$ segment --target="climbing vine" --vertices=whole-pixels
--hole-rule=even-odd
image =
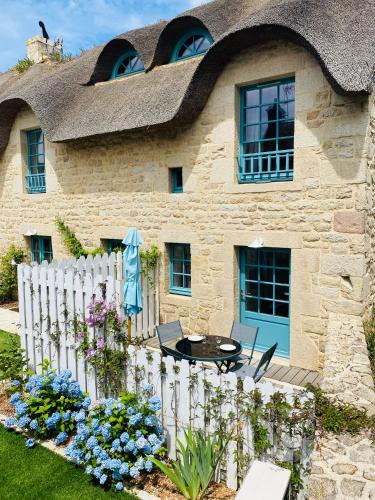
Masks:
[[[85,249],[74,233],[70,229],[61,218],[56,218],[55,223],[58,230],[63,240],[65,246],[71,255],[76,258],[83,256],[102,254],[103,250],[99,247],[98,247],[91,251]]]
[[[162,253],[156,245],[151,245],[150,249],[140,251],[141,266],[142,268],[141,272],[146,278],[150,286],[151,287],[155,287],[154,277],[154,271],[161,257]]]

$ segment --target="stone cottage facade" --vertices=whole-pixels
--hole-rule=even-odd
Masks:
[[[323,368],[329,314],[334,313],[363,317],[374,301],[374,224],[373,207],[374,125],[374,40],[371,19],[374,13],[370,3],[359,12],[354,1],[267,1],[217,0],[164,22],[122,35],[72,61],[64,63],[40,62],[21,75],[12,70],[0,76],[0,251],[13,242],[27,247],[34,258],[63,258],[67,254],[53,221],[60,216],[87,247],[114,245],[133,225],[140,229],[147,247],[155,243],[163,253],[160,277],[161,322],[180,319],[185,331],[227,335],[234,319],[261,327],[257,349],[261,351],[278,341],[278,356],[288,364],[315,370]]]

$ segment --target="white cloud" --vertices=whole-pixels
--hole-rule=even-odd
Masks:
[[[18,59],[25,57],[25,44],[27,39],[40,33],[39,20],[43,20],[51,38],[62,37],[64,41],[64,52],[78,53],[80,48],[87,48],[104,43],[113,37],[123,32],[163,19],[168,19],[185,10],[204,2],[200,0],[176,0],[172,3],[168,0],[57,0],[1,0],[0,60],[0,72],[15,65]]]

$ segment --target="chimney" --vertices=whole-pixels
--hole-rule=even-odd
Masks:
[[[36,63],[40,63],[53,58],[56,57],[57,60],[63,56],[63,50],[62,41],[58,40],[54,42],[47,40],[47,41],[40,35],[30,38],[26,43],[27,53],[27,57],[32,60]]]

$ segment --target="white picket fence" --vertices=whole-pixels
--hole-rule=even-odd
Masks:
[[[18,264],[18,286],[21,341],[30,365],[38,372],[44,359],[49,359],[53,368],[59,370],[70,368],[86,390],[94,391],[94,381],[87,379],[83,360],[77,356],[75,337],[69,333],[74,319],[83,320],[87,317],[88,307],[93,300],[105,297],[107,303],[115,303],[118,313],[124,317],[123,302],[124,274],[122,252],[77,259],[69,259],[48,264],[45,260],[41,265]],[[159,322],[158,268],[151,277],[154,287],[149,282],[145,276],[140,277],[143,297],[143,311],[137,316],[132,318],[132,337],[146,339],[155,335],[155,327]],[[58,336],[60,341],[59,346],[52,340]]]
[[[122,311],[122,293],[124,284],[121,253],[76,260],[72,259],[57,263],[30,266],[22,264],[18,266],[19,303],[22,346],[26,351],[30,367],[40,373],[43,359],[49,359],[53,369],[60,370],[68,368],[72,370],[73,376],[95,401],[100,395],[95,375],[82,358],[77,355],[77,346],[70,326],[75,317],[82,319],[87,316],[87,308],[93,299],[105,297],[107,302],[115,302],[118,310]],[[187,360],[176,361],[171,357],[162,357],[160,352],[142,347],[129,346],[124,377],[124,390],[140,394],[146,382],[151,383],[162,404],[160,415],[166,433],[169,458],[176,459],[177,439],[183,440],[184,430],[190,427],[203,430],[211,436],[218,427],[218,420],[210,416],[207,407],[214,398],[216,389],[228,391],[233,397],[226,398],[219,408],[220,415],[229,419],[233,437],[240,429],[244,441],[239,445],[235,439],[229,442],[226,455],[217,478],[226,482],[229,488],[236,489],[241,476],[237,460],[238,449],[251,460],[254,456],[253,430],[249,419],[244,418],[238,405],[237,394],[237,379],[234,373],[218,374],[216,369],[201,363],[190,365]],[[159,310],[157,283],[157,273],[153,278],[157,288],[150,287],[146,279],[142,279],[144,310],[133,322],[133,334],[138,337],[147,338],[154,335],[155,326],[158,322]],[[297,457],[301,464],[308,465],[310,449],[309,443],[302,437],[285,434],[282,439],[282,446],[275,442],[275,431],[272,422],[263,422],[269,433],[269,439],[272,444],[272,459],[293,461]],[[294,389],[287,384],[264,382],[255,385],[252,379],[246,378],[242,390],[248,395],[257,387],[266,403],[276,391],[285,393],[289,402],[293,405]]]
[[[237,391],[242,390],[250,398],[250,394],[255,388],[259,390],[265,403],[269,402],[272,395],[277,391],[285,394],[288,402],[293,406],[296,389],[287,384],[266,381],[255,384],[252,378],[246,378],[243,383],[243,389],[238,389],[236,373],[218,374],[216,368],[203,363],[192,365],[186,360],[176,361],[170,356],[162,357],[160,352],[148,349],[131,346],[128,349],[126,370],[124,374],[125,391],[141,394],[145,383],[151,383],[156,394],[162,401],[161,418],[163,427],[166,432],[169,457],[175,460],[177,453],[178,439],[184,442],[184,430],[190,428],[203,431],[211,437],[218,428],[219,422],[207,409],[213,398],[217,398],[217,390],[230,395],[224,398],[215,411],[224,418],[228,418],[227,430],[233,434],[233,440],[229,442],[226,454],[216,480],[225,481],[229,488],[237,490],[242,474],[237,459],[238,452],[249,458],[249,463],[254,457],[253,431],[250,420],[245,418],[238,404]],[[304,466],[308,465],[312,444],[300,435],[291,436],[288,432],[283,433],[282,438],[276,441],[274,425],[270,422],[262,422],[268,430],[268,438],[273,448],[262,458],[271,460],[290,461],[299,461]],[[239,444],[235,438],[240,430],[243,440]],[[302,395],[302,400],[309,397],[309,395]]]

